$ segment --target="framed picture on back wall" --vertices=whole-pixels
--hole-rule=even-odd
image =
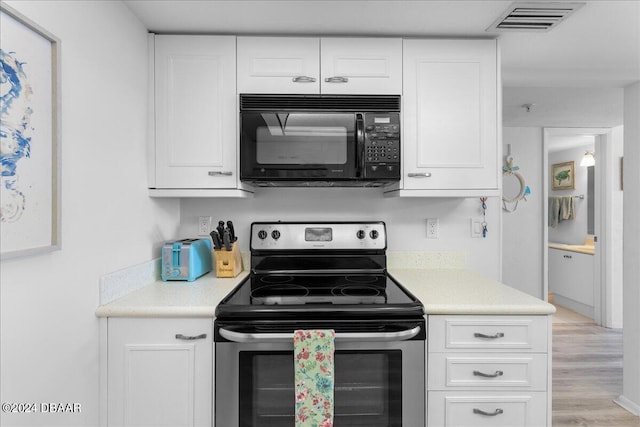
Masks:
[[[2,3],[0,9],[0,164],[0,259],[4,259],[60,249],[60,42],[56,37],[15,10]]]
[[[575,161],[568,161],[570,162],[557,163],[551,165],[551,172],[552,190],[562,190],[575,189]]]

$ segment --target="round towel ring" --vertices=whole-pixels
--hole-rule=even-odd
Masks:
[[[508,203],[515,203],[523,198],[526,190],[526,185],[525,181],[523,177],[519,172],[511,171],[505,171],[502,176],[509,175],[515,176],[518,180],[520,185],[520,189],[518,193],[515,197],[507,197],[503,196],[502,198],[503,202]]]

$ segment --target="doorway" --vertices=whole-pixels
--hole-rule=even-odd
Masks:
[[[622,250],[622,193],[615,175],[618,170],[614,161],[621,156],[622,138],[622,128],[545,128],[543,136],[543,278],[543,296],[553,296],[554,303],[570,309],[594,320],[597,325],[613,328],[622,327]],[[595,166],[579,166],[587,151],[594,154]]]

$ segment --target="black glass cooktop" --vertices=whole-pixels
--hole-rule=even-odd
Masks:
[[[321,313],[326,317],[340,316],[345,317],[361,316],[365,315],[374,316],[423,315],[422,304],[412,295],[386,274],[306,275],[266,274],[252,274],[229,294],[216,309],[216,317],[266,317],[270,318],[311,315],[315,316]]]

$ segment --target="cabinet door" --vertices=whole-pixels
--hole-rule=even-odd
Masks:
[[[402,39],[398,38],[321,38],[321,93],[326,94],[402,94]]]
[[[236,142],[235,41],[234,36],[187,36],[161,35],[155,37],[156,183],[156,188],[237,188]]]
[[[319,38],[290,37],[237,37],[237,58],[238,76],[237,89],[238,93],[305,94],[318,94],[320,89],[319,74],[320,70],[319,61]]]
[[[403,67],[403,110],[404,122],[403,133],[404,189],[475,189],[497,189],[499,173],[498,166],[498,135],[497,46],[494,40],[404,40]]]
[[[166,427],[190,426],[211,426],[213,396],[212,391],[213,352],[211,319],[142,319],[108,318],[108,426],[143,426]]]
[[[594,304],[594,268],[593,255],[550,248],[549,251],[549,291],[553,293],[578,302],[591,308]]]

